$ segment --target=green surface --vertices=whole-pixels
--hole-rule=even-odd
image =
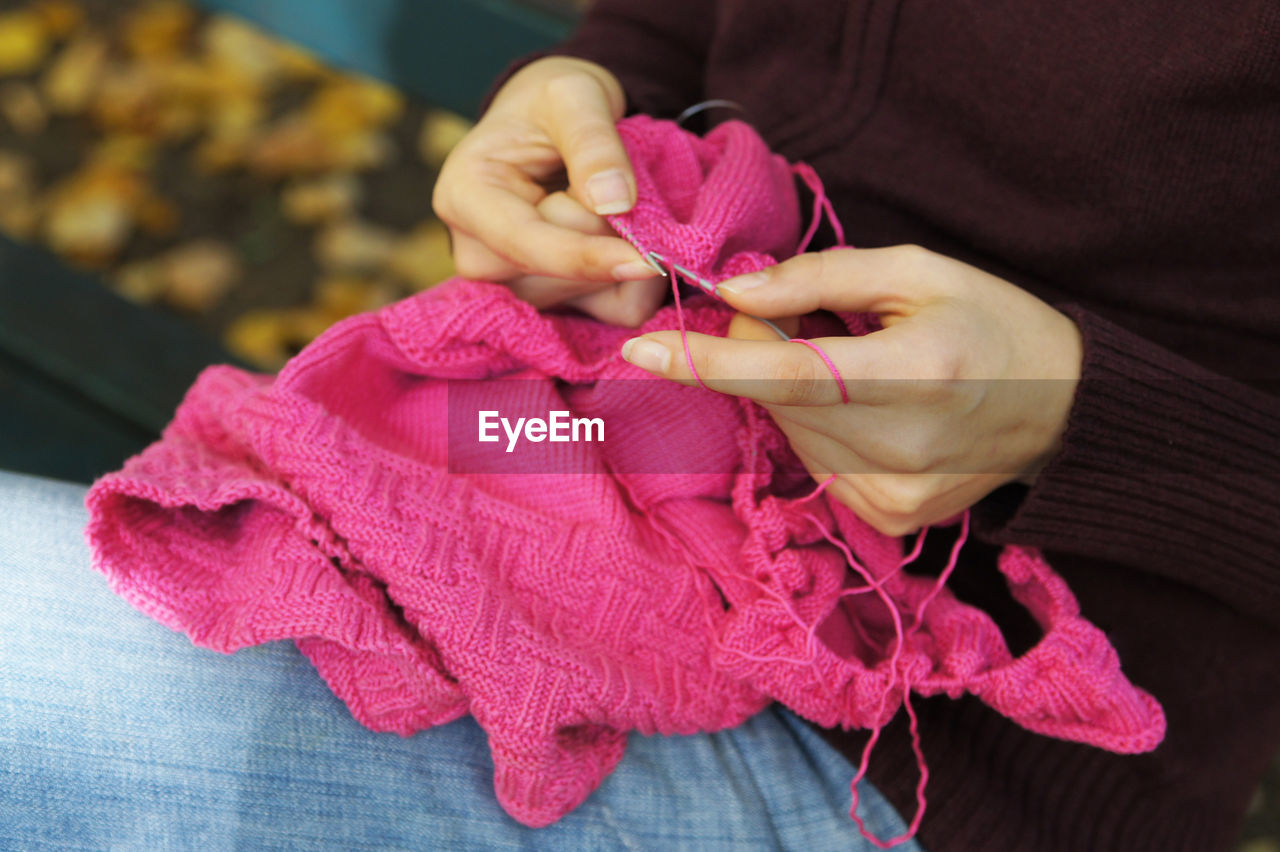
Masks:
[[[112,469],[159,434],[199,372],[209,364],[234,361],[221,346],[183,322],[122,300],[90,276],[72,270],[47,251],[0,237],[0,468],[82,480]]]

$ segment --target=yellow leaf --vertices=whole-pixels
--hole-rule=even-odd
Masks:
[[[444,110],[431,110],[425,117],[418,136],[418,151],[423,160],[434,169],[438,170],[450,152],[473,127],[471,122],[454,113]]]
[[[308,117],[325,133],[342,134],[385,126],[397,120],[402,113],[404,104],[403,96],[391,86],[368,78],[346,77],[336,82],[322,86],[309,102],[306,109]]]
[[[138,226],[145,232],[159,236],[167,236],[172,234],[176,231],[181,220],[181,211],[173,202],[153,195],[148,195],[136,205],[135,215]]]
[[[35,69],[44,59],[50,49],[50,38],[44,23],[39,16],[29,11],[16,11],[0,14],[0,74],[21,74]]]
[[[332,322],[357,314],[378,309],[395,300],[398,295],[395,288],[386,281],[358,276],[340,275],[321,279],[316,286],[316,308]]]
[[[41,89],[52,112],[60,114],[78,113],[85,110],[96,89],[107,59],[108,47],[106,40],[96,34],[89,34],[70,42],[58,55],[45,73],[41,81]]]
[[[165,277],[161,264],[154,259],[134,262],[121,267],[113,277],[113,290],[130,301],[141,304],[150,304],[156,301],[162,296],[166,286]]]
[[[44,236],[51,248],[72,260],[87,265],[95,266],[106,262],[118,252],[131,233],[132,219],[124,199],[104,193],[88,193],[70,197],[51,207],[46,213],[43,225]]]
[[[14,152],[0,150],[0,228],[11,237],[25,239],[33,235],[39,222],[40,206],[35,199],[34,163],[29,157]]]
[[[184,3],[173,0],[153,0],[132,12],[125,20],[121,36],[124,46],[134,56],[140,58],[163,58],[177,56],[185,47],[195,22],[195,11]]]
[[[390,274],[412,286],[416,290],[426,289],[453,275],[454,267],[451,255],[449,235],[446,227],[437,220],[431,220],[420,225],[398,243],[388,263],[387,269]]]
[[[296,223],[305,225],[322,223],[351,214],[361,198],[361,187],[356,177],[347,171],[324,176],[314,180],[296,181],[284,189],[282,196],[282,209],[286,218]]]
[[[224,74],[232,74],[260,86],[269,87],[284,73],[285,68],[280,49],[275,42],[255,27],[239,19],[223,15],[214,15],[203,27],[201,38],[208,67]]]
[[[72,0],[38,0],[30,6],[30,11],[40,19],[45,29],[52,38],[59,39],[65,38],[80,26],[84,18],[84,10],[80,5]]]
[[[139,172],[148,170],[155,161],[155,146],[152,141],[143,135],[126,133],[118,133],[101,137],[89,152],[87,159],[88,166],[94,169]]]
[[[316,244],[317,257],[324,267],[341,272],[365,272],[378,270],[390,260],[396,243],[396,236],[387,229],[368,223],[350,220],[334,223],[319,234]]]
[[[140,133],[154,134],[159,126],[163,100],[162,81],[141,65],[120,65],[108,64],[103,70],[90,105],[91,116],[99,127],[109,130],[125,130]]]
[[[230,351],[261,369],[273,371],[283,366],[289,356],[285,319],[278,310],[256,310],[247,312],[236,318],[225,331],[223,339]]]
[[[38,134],[44,130],[48,121],[48,113],[33,86],[24,82],[11,81],[0,86],[0,112],[8,123],[20,134],[28,136]]]
[[[242,271],[238,256],[229,246],[216,240],[202,239],[184,245],[172,250],[161,259],[166,285],[164,300],[175,307],[190,312],[203,312],[213,307],[239,278]]]

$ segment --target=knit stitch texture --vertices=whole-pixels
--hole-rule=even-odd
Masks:
[[[1068,587],[1034,550],[1006,547],[999,564],[1013,594],[1045,630],[1036,647],[1015,659],[989,615],[960,602],[932,578],[908,575],[903,541],[880,534],[826,495],[801,503],[813,485],[766,413],[749,401],[649,378],[617,356],[621,342],[634,334],[578,315],[539,313],[495,284],[455,279],[416,297],[338,324],[295,358],[275,379],[221,366],[200,376],[160,441],[90,489],[88,535],[97,568],[138,608],[204,646],[226,652],[270,640],[293,639],[357,719],[372,729],[407,734],[471,713],[490,735],[498,800],[513,817],[533,827],[554,822],[581,802],[623,757],[627,733],[687,734],[735,726],[775,699],[822,726],[881,727],[910,695],[971,694],[1030,730],[1121,752],[1149,751],[1163,738],[1165,719],[1156,699],[1129,683],[1105,634],[1083,619]],[[613,223],[630,238],[714,282],[785,259],[797,248],[800,216],[790,168],[745,125],[731,121],[701,140],[665,122],[634,116],[619,125],[638,177],[639,203]],[[608,443],[569,445],[573,473],[450,473],[448,411],[450,381],[498,378],[492,408],[589,411],[612,432]],[[683,301],[687,329],[723,336],[733,312],[700,294]],[[675,307],[665,307],[642,330],[675,328]],[[617,379],[642,390],[639,400],[607,391]],[[850,334],[870,331],[866,317],[847,316]]]

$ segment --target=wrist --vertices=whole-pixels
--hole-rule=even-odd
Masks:
[[[1031,462],[1023,468],[1014,481],[1031,486],[1040,473],[1062,450],[1082,371],[1083,357],[1083,339],[1079,328],[1071,318],[1054,310],[1053,332],[1043,338],[1050,343],[1047,352],[1047,378],[1042,382],[1045,393],[1031,395],[1037,399],[1037,415],[1035,421],[1035,430],[1039,435]]]

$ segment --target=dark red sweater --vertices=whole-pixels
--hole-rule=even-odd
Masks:
[[[576,35],[556,51],[593,60],[619,75],[633,110],[668,117],[707,97],[736,100],[776,152],[815,166],[856,246],[919,243],[1017,283],[1075,318],[1084,335],[1084,368],[1063,450],[1032,487],[1006,486],[975,507],[980,545],[968,546],[952,587],[996,615],[1016,652],[1036,642],[1037,629],[1006,594],[993,566],[994,544],[1039,545],[1079,598],[1085,615],[1109,634],[1131,679],[1162,701],[1168,716],[1168,739],[1151,755],[1121,756],[1028,733],[971,699],[920,701],[922,739],[931,772],[921,840],[930,850],[1208,850],[1229,848],[1263,768],[1280,747],[1280,99],[1280,5],[1271,0],[1214,4],[1196,0],[955,0],[943,3],[860,0],[598,0]],[[875,752],[870,777],[908,819],[914,811],[915,768],[901,714]],[[856,761],[863,734],[832,732],[828,736]]]

